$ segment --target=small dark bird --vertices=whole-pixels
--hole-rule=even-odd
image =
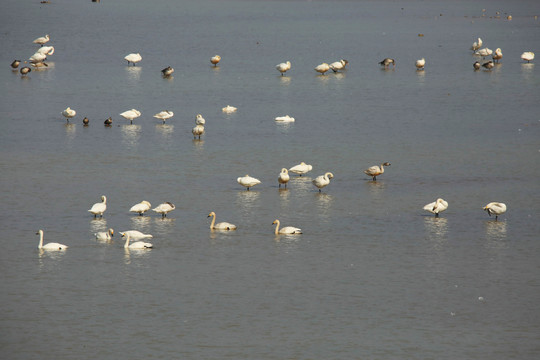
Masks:
[[[19,60],[15,60],[11,63],[11,67],[14,69],[17,69],[20,64],[21,61]]]
[[[174,70],[171,66],[167,66],[169,67],[165,68],[162,70],[161,71],[163,75],[164,76],[166,77],[171,75],[174,71]]]
[[[83,125],[86,126],[90,125],[89,124],[89,119],[86,117],[84,117],[83,121]]]
[[[479,70],[481,66],[481,65],[477,60],[473,65],[473,66],[475,70]]]
[[[110,127],[112,123],[112,118],[110,117],[104,121],[104,125]]]
[[[29,67],[22,67],[20,70],[20,72],[23,76],[29,73],[30,71],[31,73],[31,68]]]
[[[386,58],[379,62],[380,65],[384,65],[385,69],[386,68],[391,64],[395,67],[395,60],[390,58]]]
[[[485,62],[487,63],[482,64],[483,67],[489,70],[491,70],[494,66],[494,62],[490,60],[491,61]]]

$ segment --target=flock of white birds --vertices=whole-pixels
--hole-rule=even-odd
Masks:
[[[502,51],[499,47],[494,52],[487,47],[483,48],[483,40],[479,38],[470,46],[475,55],[483,57],[492,56],[492,59],[482,64],[477,60],[473,65],[474,69],[478,70],[481,66],[489,70],[493,68],[494,64],[502,59]],[[48,67],[45,61],[49,55],[53,55],[55,50],[53,46],[44,46],[50,39],[48,34],[32,42],[41,46],[27,61],[34,67]],[[145,234],[135,230],[122,231],[121,236],[127,238],[124,245],[125,249],[134,249],[145,250],[154,247],[151,243],[140,241],[130,243],[131,239],[136,240],[147,238],[152,238],[152,234]],[[278,176],[278,184],[286,186],[290,179],[289,172],[302,176],[313,169],[312,165],[303,162],[288,169],[282,168]],[[331,70],[335,72],[343,71],[348,64],[347,60],[342,59],[332,63],[322,63],[313,69],[322,75]],[[425,205],[423,209],[437,216],[448,208],[448,202],[439,197],[435,202]],[[232,231],[237,229],[236,225],[226,222],[215,223],[216,217],[215,211],[207,215],[212,218],[210,230]],[[497,221],[498,216],[506,212],[506,204],[498,202],[491,202],[483,208],[490,215],[494,214]],[[311,180],[320,193],[330,182],[334,175],[330,171]],[[277,218],[274,222],[276,235],[284,234],[289,235],[302,234],[301,229],[292,226],[280,227],[280,222]],[[201,114],[197,114],[192,132],[194,138],[198,138],[205,133],[205,120]],[[107,208],[107,198],[103,195],[100,202],[93,205],[88,211],[96,217],[102,217]],[[40,240],[38,248],[44,250],[65,250],[68,246],[58,243],[48,243],[43,245],[44,231],[39,229]],[[384,173],[384,166],[391,166],[387,161],[379,165],[371,166],[363,172],[372,178],[372,181]],[[151,209],[151,203],[145,200],[130,207],[129,211],[142,216]],[[237,177],[237,182],[248,190],[262,182],[258,179],[250,176]],[[165,218],[169,212],[175,210],[175,205],[170,202],[165,202],[151,210]],[[118,114],[132,123],[135,119],[141,116],[141,112],[135,109],[131,109]],[[96,239],[109,242],[115,234],[112,228],[105,232],[99,232],[95,234]],[[138,53],[132,53],[124,57],[128,64],[134,66],[142,60],[142,56]],[[175,115],[172,111],[164,110],[152,116],[160,120],[164,123]],[[287,71],[291,70],[291,62],[287,61],[276,65],[276,69],[284,76]],[[68,120],[76,116],[76,111],[69,107],[60,113]],[[391,65],[395,68],[396,62],[393,58],[385,58],[379,64],[387,68]],[[521,59],[528,63],[534,59],[534,53],[529,51],[521,54]],[[423,57],[415,62],[416,70],[423,71],[427,62]],[[295,122],[294,118],[286,115],[274,118],[279,122]],[[175,69],[169,66],[161,71],[164,77],[171,76]],[[223,113],[233,113],[237,111],[236,107],[228,105],[222,108]],[[216,55],[210,58],[210,63],[216,67],[221,60],[221,56]],[[24,76],[32,71],[30,67],[25,66],[20,69],[20,73]],[[15,70],[19,67],[21,60],[14,60],[10,66]],[[111,126],[112,120],[110,117],[103,123],[107,126]],[[89,121],[85,116],[83,120],[83,125],[88,126]]]

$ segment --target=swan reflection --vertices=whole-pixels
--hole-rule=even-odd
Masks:
[[[90,228],[92,233],[96,233],[102,231],[106,231],[108,230],[107,225],[107,220],[104,218],[92,218],[90,221]]]
[[[370,179],[367,182],[371,194],[377,196],[381,195],[383,193],[386,186],[384,181],[374,181]]]
[[[196,151],[200,151],[204,150],[204,142],[206,142],[202,139],[192,139],[192,144],[193,144]]]
[[[156,124],[156,132],[160,133],[163,137],[168,139],[170,138],[174,131],[174,125],[168,124]]]
[[[134,249],[124,248],[124,263],[127,265],[131,264],[132,256],[134,259],[138,258],[142,258],[150,256],[150,255],[153,251],[152,250],[144,249]]]
[[[341,80],[345,78],[345,73],[343,72],[337,72],[332,75],[329,76],[333,76],[336,79]]]
[[[139,81],[142,68],[137,66],[133,66],[131,67],[125,67],[126,70],[128,74],[129,79],[132,80]]]
[[[289,85],[291,81],[291,78],[287,76],[279,76],[281,84],[284,85]]]
[[[67,123],[64,125],[65,127],[66,134],[69,140],[72,140],[75,136],[76,131],[76,127],[75,124],[71,123]]]
[[[288,188],[278,188],[278,192],[280,197],[280,200],[284,202],[288,202],[290,193]]]
[[[289,184],[294,184],[295,188],[296,188],[303,191],[307,191],[311,192],[313,189],[312,178],[308,176],[291,176],[290,179]]]
[[[151,217],[149,216],[143,216],[135,215],[137,216],[132,216],[130,219],[131,223],[131,227],[135,229],[138,229],[143,232],[149,232],[149,226],[151,221]]]
[[[126,146],[130,147],[134,147],[137,145],[141,135],[140,136],[141,130],[141,125],[136,125],[130,124],[128,125],[122,125],[121,127],[122,141]]]
[[[429,238],[435,240],[439,240],[446,237],[448,231],[448,227],[447,218],[441,217],[437,217],[429,216],[424,218],[424,226]]]
[[[167,235],[173,233],[174,227],[176,222],[176,218],[162,217],[157,217],[155,218],[154,219],[154,225],[155,233],[161,235]]]
[[[246,191],[241,191],[237,192],[237,197],[236,202],[239,207],[243,209],[244,212],[249,212],[255,207],[258,200],[261,194],[257,191],[251,190],[244,190]]]
[[[489,240],[490,239],[495,240],[499,240],[506,239],[507,233],[507,225],[506,221],[487,220],[485,223],[486,234]]]
[[[333,200],[333,195],[327,194],[329,193],[320,192],[316,192],[315,195],[316,199],[317,211],[317,215],[322,218],[328,218],[328,214],[330,210]]]

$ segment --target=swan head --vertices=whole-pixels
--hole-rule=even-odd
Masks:
[[[106,203],[106,197],[107,196],[103,195],[101,197],[102,202],[105,203]]]
[[[281,222],[277,219],[273,221],[272,225],[277,224],[278,224]]]
[[[392,165],[388,162],[383,163],[384,166],[388,166]]]
[[[37,231],[36,234],[37,235],[42,235],[43,233],[43,229],[42,231],[41,229]]]
[[[288,170],[286,168],[282,168],[281,172],[284,173],[288,173]]]
[[[330,172],[326,172],[328,173],[325,173],[325,177],[329,177],[327,178],[331,179],[335,176]]]
[[[114,231],[111,227],[109,230],[109,234],[112,236],[114,236]]]
[[[216,216],[215,212],[210,212],[208,215],[208,217]]]

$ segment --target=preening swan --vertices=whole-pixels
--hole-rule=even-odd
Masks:
[[[123,58],[128,62],[128,67],[130,62],[133,63],[133,67],[134,66],[139,62],[142,60],[142,56],[138,53],[132,53],[128,55]]]
[[[63,110],[61,114],[66,118],[67,122],[69,122],[69,119],[75,116],[77,112],[69,107],[64,110]]]
[[[126,241],[124,245],[124,248],[137,250],[138,249],[149,249],[153,248],[153,244],[140,241],[138,242],[132,243],[130,246],[130,234],[128,233],[122,233],[123,238],[124,236],[126,237]]]
[[[210,61],[214,66],[218,66],[217,65],[220,61],[221,60],[221,56],[217,55],[216,55],[212,57],[211,57]]]
[[[36,54],[51,55],[53,55],[55,50],[56,49],[52,46],[41,46],[36,52]]]
[[[379,62],[379,64],[384,66],[386,69],[391,63],[395,68],[395,60],[390,58],[386,58]]]
[[[128,210],[131,212],[137,213],[141,216],[147,211],[151,208],[151,206],[150,202],[146,201],[143,201],[133,206]]]
[[[195,139],[196,137],[197,139],[197,135],[199,140],[201,136],[203,133],[204,135],[205,129],[203,125],[202,125],[197,125],[192,129],[192,133]]]
[[[248,175],[243,176],[245,177],[239,177],[237,178],[237,182],[241,185],[247,188],[248,192],[251,186],[252,187],[256,185],[261,183],[261,181],[260,180],[255,178]]]
[[[492,58],[494,61],[499,62],[500,58],[501,60],[503,56],[501,48],[497,48],[493,54],[492,53]]]
[[[23,76],[29,73],[30,71],[31,73],[31,68],[29,67],[22,67],[20,70],[20,72]]]
[[[330,67],[328,63],[322,63],[315,67],[314,70],[324,75],[326,72],[330,70]]]
[[[122,237],[127,236],[131,237],[130,238],[135,240],[147,238],[153,238],[153,235],[149,234],[145,234],[139,231],[135,230],[129,230],[127,231],[122,232],[121,231]]]
[[[205,125],[205,120],[201,114],[197,114],[196,116],[196,120],[195,121],[196,125]]]
[[[171,111],[165,110],[158,113],[153,116],[155,118],[161,119],[163,121],[163,125],[164,124],[166,120],[174,116],[174,113]]]
[[[472,51],[476,51],[481,48],[481,47],[483,43],[481,38],[478,38],[477,41],[472,44],[471,49]]]
[[[140,116],[141,116],[141,112],[135,109],[132,109],[119,114],[123,117],[128,120],[130,120],[131,125],[132,123],[132,121]]]
[[[237,111],[237,108],[233,106],[227,105],[227,106],[222,108],[222,112],[227,113],[232,113]]]
[[[376,181],[376,177],[384,173],[384,166],[390,166],[391,164],[387,162],[385,162],[379,166],[375,165],[376,166],[372,166],[365,170],[364,169],[364,173],[370,176],[372,176],[372,180],[375,181]]]
[[[293,173],[297,174],[301,176],[312,170],[312,165],[309,165],[304,162],[301,162],[301,163],[290,168],[289,171]]]
[[[34,40],[33,39],[33,44],[34,43],[38,44],[42,46],[50,40],[50,38],[48,34],[43,37],[39,37]]]
[[[102,202],[98,203],[95,203],[90,210],[87,211],[91,212],[94,216],[95,219],[98,215],[101,217],[103,217],[103,213],[105,212],[107,207],[106,202],[106,196],[102,195],[101,198]]]
[[[171,75],[174,71],[174,69],[170,66],[168,66],[168,67],[161,70],[161,71],[163,75],[163,76],[167,77]]]
[[[500,202],[492,202],[488,204],[483,208],[488,214],[490,217],[493,213],[496,217],[495,220],[497,220],[499,215],[500,215],[506,212],[507,208],[505,204]]]
[[[290,178],[288,171],[286,168],[282,168],[278,178],[279,188],[283,183],[285,188],[287,187],[287,183],[289,182]]]
[[[36,63],[44,61],[46,59],[46,55],[44,54],[39,53],[35,52],[29,59],[29,62],[32,63]]]
[[[339,61],[334,62],[329,65],[330,69],[335,73],[341,70],[344,70],[349,61],[342,59]]]
[[[67,249],[68,246],[58,243],[48,243],[44,245],[43,244],[43,240],[44,234],[43,230],[39,230],[36,234],[36,235],[40,234],[40,240],[38,245],[38,249],[49,250],[63,250]]]
[[[283,76],[285,72],[291,69],[291,63],[292,62],[288,61],[287,62],[276,65],[276,68],[281,74]]]
[[[163,216],[161,217],[166,217],[168,213],[174,210],[175,210],[175,205],[169,202],[165,202],[156,207],[157,208],[152,209],[153,211],[161,214]]]
[[[481,56],[485,58],[485,57],[490,55],[494,52],[492,50],[486,47],[486,48],[481,49],[476,52],[475,51],[475,55],[477,55]]]
[[[322,189],[322,188],[327,187],[325,186],[329,185],[330,181],[334,176],[331,172],[327,172],[323,175],[321,175],[317,177],[312,181],[313,185],[317,187],[319,190],[320,193]]]
[[[435,217],[438,217],[441,212],[445,211],[448,207],[448,203],[444,200],[442,198],[438,198],[435,202],[430,203],[424,206],[423,209],[432,213],[435,214]]]
[[[277,235],[282,234],[302,234],[302,232],[300,228],[289,226],[284,227],[280,229],[279,230],[280,222],[277,218],[272,224],[276,224],[275,230],[275,234]]]
[[[277,117],[276,116],[275,121],[282,122],[294,122],[295,120],[295,118],[288,115],[286,115],[284,116]]]
[[[14,60],[11,64],[10,66],[14,69],[17,69],[21,62],[21,60]]]
[[[108,241],[112,240],[112,239],[114,235],[114,231],[111,227],[107,232],[99,232],[94,234],[97,240]]]
[[[424,69],[425,65],[425,60],[423,57],[422,59],[416,60],[415,65],[418,70]]]
[[[533,60],[535,56],[534,52],[523,52],[521,55],[521,59],[527,61],[528,63]]]
[[[209,217],[213,217],[213,218],[210,225],[210,229],[213,230],[236,230],[237,226],[233,224],[226,222],[221,222],[217,224],[215,224],[216,216],[215,212],[210,212],[208,216]]]

